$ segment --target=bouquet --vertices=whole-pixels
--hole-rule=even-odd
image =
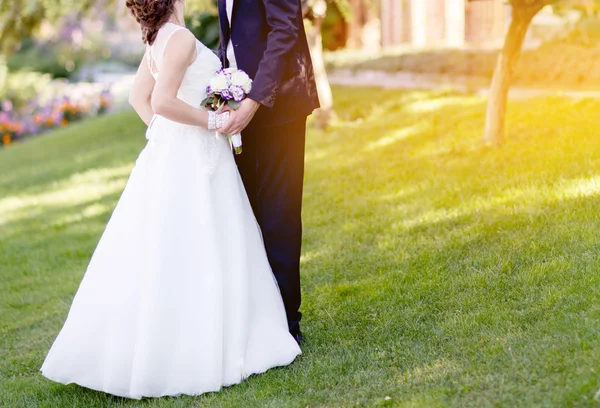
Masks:
[[[237,69],[229,68],[219,70],[211,80],[210,84],[207,88],[207,96],[202,102],[202,106],[210,110],[217,112],[221,112],[226,105],[233,110],[237,110],[252,88],[252,81],[248,75],[243,71]],[[227,135],[233,150],[239,155],[242,151],[242,143],[241,134]]]

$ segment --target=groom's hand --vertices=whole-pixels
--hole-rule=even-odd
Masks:
[[[232,135],[240,133],[245,129],[253,118],[260,106],[259,103],[249,98],[247,98],[241,102],[240,107],[234,111],[230,111],[230,119],[225,123],[224,127],[217,130],[221,133]]]

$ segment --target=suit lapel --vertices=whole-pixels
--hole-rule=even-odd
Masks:
[[[226,0],[218,0],[218,4],[219,18],[221,34],[221,44],[225,49],[230,38],[230,26],[227,15],[226,4]]]
[[[232,9],[231,23],[232,25],[236,14],[236,10],[239,2],[237,0],[233,0]]]

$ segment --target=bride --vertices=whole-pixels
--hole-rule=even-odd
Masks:
[[[41,369],[44,376],[64,384],[73,383],[122,397],[135,398],[203,394],[240,382],[248,376],[291,363],[300,353],[300,348],[289,332],[283,302],[268,262],[260,233],[226,138],[214,130],[222,120],[199,107],[210,79],[221,66],[219,59],[184,27],[183,0],[127,0],[127,5],[141,25],[147,51],[136,76],[130,100],[140,117],[148,124],[147,145],[140,155],[121,198],[95,251],[67,318]]]

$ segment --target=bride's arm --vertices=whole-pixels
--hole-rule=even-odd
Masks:
[[[148,63],[148,57],[146,52],[143,58],[136,74],[129,98],[129,102],[134,109],[143,121],[148,125],[153,117],[154,113],[151,106],[151,97],[153,89],[155,85],[155,81],[150,71]]]
[[[208,125],[208,111],[194,107],[184,102],[177,98],[177,94],[187,69],[194,61],[197,57],[196,40],[192,33],[186,30],[181,30],[174,33],[168,42],[165,53],[163,57],[163,62],[151,99],[151,105],[154,113],[173,121],[185,124],[198,126],[206,128]]]

